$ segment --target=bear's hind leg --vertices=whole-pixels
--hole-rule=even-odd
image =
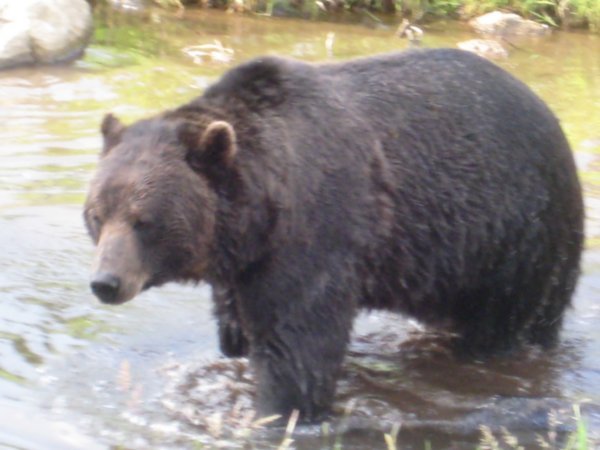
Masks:
[[[471,358],[484,358],[492,355],[505,354],[518,346],[519,340],[517,330],[519,326],[516,322],[520,322],[511,310],[505,307],[503,298],[481,296],[468,301],[468,305],[461,310],[455,320],[458,337],[456,342],[455,349],[459,355]]]
[[[539,286],[520,277],[501,277],[503,271],[497,268],[495,277],[490,276],[482,277],[480,286],[467,292],[461,293],[456,300],[453,315],[458,337],[456,349],[459,354],[477,358],[506,354],[518,348],[527,338],[526,334],[530,324],[533,319],[541,294]]]
[[[479,289],[461,297],[455,312],[455,322],[460,336],[458,348],[465,353],[476,356],[483,356],[508,353],[524,344],[538,345],[544,348],[551,348],[557,343],[565,309],[570,302],[578,272],[578,264],[563,258],[556,258],[556,262],[544,266],[543,264],[531,265],[533,269],[528,271],[525,267],[508,270],[496,269],[496,275],[511,273],[511,277],[481,277],[485,281]]]
[[[540,346],[543,348],[552,348],[557,344],[565,310],[570,304],[571,300],[579,273],[579,254],[573,256],[574,260],[567,258],[558,258],[560,264],[557,264],[547,280],[546,287],[542,299],[537,307],[535,317],[529,325],[526,336],[527,341],[531,344]]]

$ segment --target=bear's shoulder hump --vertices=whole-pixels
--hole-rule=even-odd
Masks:
[[[287,90],[294,85],[294,80],[302,77],[303,69],[307,69],[310,65],[299,61],[273,56],[266,56],[253,59],[234,68],[228,72],[216,83],[207,89],[204,95],[205,98],[225,97],[234,97],[240,100],[252,103],[256,106],[273,102],[284,97]]]

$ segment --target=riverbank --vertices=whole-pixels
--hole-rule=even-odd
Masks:
[[[531,19],[554,28],[569,29],[583,29],[600,34],[600,1],[596,0],[147,0],[164,7],[184,8],[189,5],[226,9],[233,12],[252,12],[280,16],[290,16],[300,18],[316,18],[342,14],[347,12],[390,15],[398,15],[415,24],[449,18],[453,19],[468,20],[476,16],[496,10],[500,10],[517,13],[527,19]],[[120,0],[115,3],[127,3],[127,0]],[[128,0],[135,4],[136,0]]]

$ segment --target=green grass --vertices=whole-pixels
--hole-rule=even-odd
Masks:
[[[576,424],[576,431],[570,435],[569,439],[566,446],[565,445],[565,450],[586,450],[591,449],[591,443],[588,437],[587,425],[581,415],[580,409],[579,405],[575,405],[573,409],[574,409]]]
[[[569,0],[568,5],[572,7],[575,15],[586,19],[588,23],[589,28],[593,31],[600,32],[600,0]]]
[[[536,448],[551,450],[591,450],[597,448],[598,442],[592,442],[585,419],[582,417],[580,405],[575,404],[573,408],[573,414],[567,423],[554,412],[549,412],[548,423],[548,429],[543,435],[535,434]],[[473,450],[527,450],[530,444],[521,444],[518,437],[509,430],[503,427],[498,431],[492,431],[492,427],[488,425],[481,425],[479,443],[473,445]],[[235,434],[239,437],[230,441],[235,448],[242,448],[250,450],[257,450],[264,447],[256,447],[252,441],[253,432],[260,429],[280,416],[274,416],[261,419],[252,423],[248,430],[237,430]],[[345,450],[344,436],[338,432],[332,431],[330,423],[324,421],[321,425],[322,446],[318,447],[322,450]],[[298,421],[298,414],[295,410],[291,415],[286,427],[278,443],[271,444],[268,448],[275,450],[291,450],[295,448],[294,432]],[[402,443],[399,434],[402,425],[398,423],[393,425],[388,433],[382,433],[381,445],[373,445],[369,450],[398,450],[402,448]],[[197,450],[213,449],[212,445],[198,442],[192,447]],[[341,419],[342,423],[350,415],[354,403],[350,401]],[[560,429],[565,425],[569,425],[575,429],[565,438]],[[424,440],[422,450],[433,450],[431,442]],[[223,444],[225,436],[219,436]]]
[[[557,435],[557,427],[561,424],[558,420],[556,416],[551,413],[549,419],[549,429],[544,436],[538,434],[536,440],[539,448],[551,450],[590,450],[596,448],[589,437],[587,425],[581,414],[580,405],[575,404],[572,409],[574,413],[573,418],[575,429],[567,438],[564,443],[559,442]],[[489,426],[483,425],[479,428],[481,432],[480,443],[476,450],[526,450],[526,447],[520,444],[517,437],[504,428],[501,429],[500,433],[493,433]]]

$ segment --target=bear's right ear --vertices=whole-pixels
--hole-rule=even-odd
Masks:
[[[236,134],[232,125],[228,121],[212,121],[207,127],[202,135],[200,142],[200,148],[204,159],[213,164],[217,164],[226,166],[230,166],[237,152]]]
[[[120,142],[125,126],[121,123],[119,119],[111,113],[104,116],[101,126],[101,132],[103,136],[103,148],[101,154],[103,156],[109,153],[110,150]]]
[[[210,123],[205,129],[196,145],[192,145],[188,152],[186,159],[193,169],[200,171],[209,176],[213,175],[218,176],[225,173],[232,166],[237,150],[236,134],[232,125],[225,121],[218,120]]]

